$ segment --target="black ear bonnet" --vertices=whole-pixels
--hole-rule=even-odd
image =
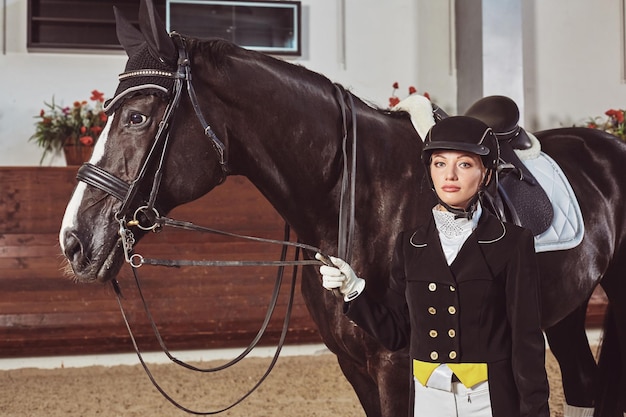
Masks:
[[[141,94],[153,94],[168,99],[172,91],[174,84],[174,79],[170,75],[176,72],[176,66],[167,64],[156,58],[151,54],[147,43],[127,60],[124,73],[119,75],[120,81],[116,90],[113,98],[106,101],[104,108],[105,112],[109,115],[115,111],[125,99]],[[148,73],[144,75],[124,76],[127,75],[132,75],[134,71],[142,70]],[[176,58],[173,58],[174,63]]]

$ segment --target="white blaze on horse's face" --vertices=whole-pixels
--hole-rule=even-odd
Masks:
[[[92,155],[89,162],[93,164],[97,163],[103,158],[105,149],[105,145],[107,141],[109,132],[113,122],[115,115],[114,112],[108,119],[106,124],[102,131],[100,136],[97,142]]]
[[[75,226],[79,208],[83,198],[87,185],[82,181],[77,184],[71,199],[66,208],[59,234],[59,240],[62,252],[65,252],[64,237],[65,231]],[[108,119],[106,124],[94,148],[94,150],[89,162],[95,164],[103,158],[105,149],[105,145],[108,138],[108,134],[115,115],[113,113]]]

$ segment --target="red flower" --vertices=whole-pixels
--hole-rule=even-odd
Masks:
[[[44,109],[41,109],[40,113],[40,117],[44,117],[45,113]]]
[[[106,122],[108,119],[108,115],[107,117],[106,113],[102,112],[100,114],[99,112],[99,117],[101,122]]]
[[[392,84],[393,88],[393,89],[392,93],[390,98],[389,96],[389,108],[391,108],[395,106],[400,103],[401,99],[396,96],[396,91],[399,87],[399,83],[397,81]],[[417,93],[418,91],[416,87],[412,85],[408,87],[408,94],[409,96]],[[428,93],[424,93],[424,96],[430,100],[430,95],[429,97]]]
[[[104,102],[104,93],[100,92],[97,90],[93,90],[91,93],[91,95],[90,100],[95,101]]]
[[[92,146],[94,143],[94,139],[90,136],[81,136],[79,139],[80,142],[85,146]]]
[[[396,105],[400,102],[400,99],[398,98],[399,97],[393,96],[389,98],[389,103],[390,107],[394,107]]]
[[[611,118],[615,119],[617,123],[623,123],[624,121],[624,112],[620,110],[610,109],[605,112],[605,115],[609,116]]]
[[[87,130],[88,129],[84,126],[81,126],[79,130],[80,130],[80,133],[85,134]]]
[[[91,133],[95,134],[94,135],[94,136],[98,136],[103,129],[101,126],[92,126],[90,129]]]
[[[586,126],[590,128],[602,130],[626,142],[626,110],[622,109],[609,109],[604,113],[608,118],[599,122],[597,117],[588,120]]]

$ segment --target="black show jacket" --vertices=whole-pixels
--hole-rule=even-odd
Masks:
[[[390,286],[383,298],[365,291],[345,307],[347,316],[392,351],[408,346],[411,357],[421,361],[440,363],[487,363],[491,403],[494,417],[549,417],[548,397],[549,391],[545,367],[545,343],[541,329],[538,273],[531,231],[503,222],[485,210],[477,227],[465,242],[452,264],[448,266],[440,242],[434,219],[416,230],[401,233],[397,242],[391,269]]]

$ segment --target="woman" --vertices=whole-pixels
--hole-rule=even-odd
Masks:
[[[390,286],[382,299],[368,292],[365,280],[357,276],[349,265],[340,259],[331,257],[332,265],[321,266],[325,289],[339,289],[344,296],[346,315],[391,351],[409,346],[413,378],[414,404],[411,408],[414,416],[482,416],[509,417],[518,416],[549,417],[548,397],[549,391],[545,369],[545,344],[540,326],[540,305],[537,269],[532,234],[527,230],[501,221],[481,206],[481,196],[495,175],[499,155],[497,141],[491,129],[479,120],[463,116],[442,119],[428,132],[422,155],[427,177],[439,203],[433,208],[430,220],[415,230],[402,232],[397,241],[391,268]]]

